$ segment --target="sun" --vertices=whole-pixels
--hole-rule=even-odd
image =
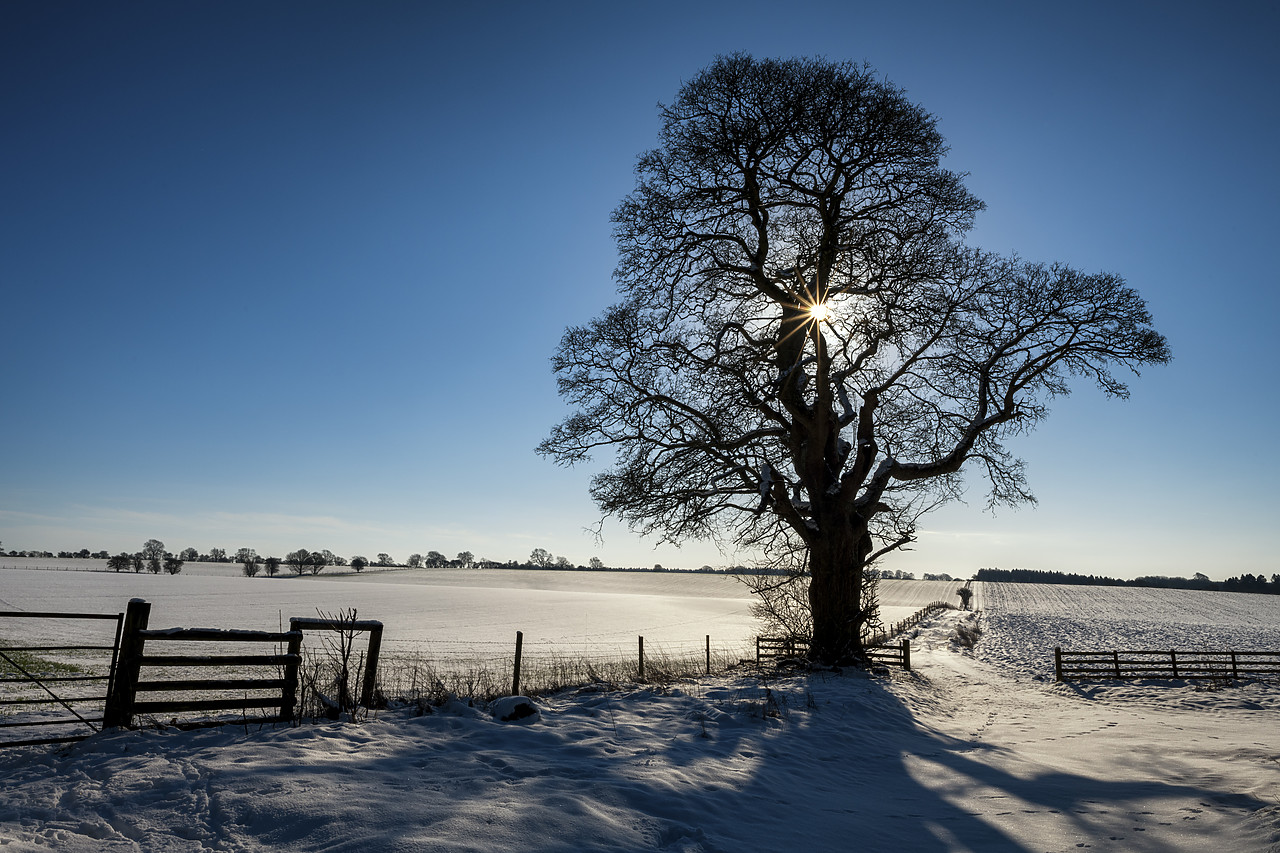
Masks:
[[[828,305],[822,302],[818,302],[808,306],[808,313],[811,320],[816,323],[821,323],[830,319],[832,312]]]

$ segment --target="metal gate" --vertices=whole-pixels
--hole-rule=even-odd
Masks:
[[[8,611],[0,611],[0,747],[71,742],[81,740],[100,730],[116,667],[124,614],[98,614]],[[45,625],[79,621],[114,622],[113,639],[109,645],[104,642],[74,642],[34,644],[16,644],[11,634],[21,631],[30,635],[32,626],[23,626],[22,620],[32,620]],[[6,737],[10,731],[33,736],[15,739]],[[69,726],[80,730],[68,734],[54,734]],[[65,636],[66,629],[57,627],[54,636]],[[84,632],[76,630],[74,636],[82,636]]]

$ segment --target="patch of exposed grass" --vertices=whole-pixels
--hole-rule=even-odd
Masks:
[[[50,659],[13,645],[7,638],[0,637],[0,678],[17,678],[26,677],[22,670],[35,676],[60,676],[82,674],[86,672],[84,668],[66,661]]]

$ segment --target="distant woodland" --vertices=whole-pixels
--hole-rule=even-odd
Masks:
[[[975,579],[981,581],[1074,585],[1123,586],[1225,591],[1272,594],[1280,594],[1280,574],[1273,574],[1269,580],[1263,575],[1244,574],[1221,581],[1214,581],[1201,573],[1196,573],[1190,578],[1162,576],[1145,576],[1126,580],[1099,576],[1030,569],[1010,569],[984,568],[977,571]]]

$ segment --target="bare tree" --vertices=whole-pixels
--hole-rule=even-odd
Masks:
[[[532,565],[544,568],[549,567],[553,564],[554,560],[553,556],[547,550],[540,548],[535,548],[531,553],[529,561]]]
[[[828,663],[860,660],[867,613],[862,593],[866,567],[914,540],[920,515],[962,494],[961,469],[977,469],[990,484],[989,506],[1033,501],[1019,461],[1004,448],[1007,437],[1033,429],[1074,376],[1092,380],[1109,396],[1128,396],[1119,373],[1171,358],[1140,296],[1119,277],[999,257],[960,243],[982,205],[941,162],[946,148],[931,116],[866,67],[814,59],[762,60],[736,55],[721,58],[683,85],[674,103],[661,109],[660,147],[639,157],[637,187],[614,212],[621,302],[587,325],[568,329],[553,360],[561,394],[576,409],[538,448],[563,465],[585,461],[596,448],[609,448],[615,465],[592,479],[591,492],[601,510],[667,542],[706,537],[791,562],[793,575],[807,579],[813,656]]]
[[[285,562],[292,567],[300,577],[312,564],[312,556],[309,550],[305,549],[300,549],[296,551],[287,553],[285,558]]]
[[[166,554],[164,543],[156,539],[149,539],[144,544],[141,553],[142,557],[146,562],[148,569],[152,572],[158,574],[162,568],[162,563]]]

